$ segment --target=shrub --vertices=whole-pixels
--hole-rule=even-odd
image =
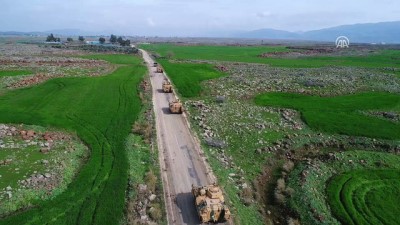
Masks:
[[[148,170],[150,171],[146,173],[145,181],[148,188],[152,193],[155,193],[155,191],[157,183],[157,177],[152,170]]]
[[[150,218],[154,220],[155,221],[159,221],[162,217],[162,212],[161,208],[159,204],[153,204],[149,211],[149,214]]]
[[[286,188],[285,180],[282,178],[281,178],[277,180],[277,190],[281,191],[279,192],[284,192]]]
[[[286,196],[292,196],[294,194],[295,190],[293,188],[287,187],[289,188],[286,188],[285,192]]]
[[[289,218],[288,217],[287,224],[290,225],[300,225],[300,223],[297,219]]]
[[[284,204],[285,202],[285,196],[286,195],[282,194],[282,192],[277,189],[276,188],[274,195],[275,199],[278,204]]]
[[[150,124],[146,122],[135,122],[134,126],[133,124],[132,132],[141,136],[145,141],[147,143],[150,141],[152,133],[152,128],[151,124]]]
[[[240,195],[242,200],[245,205],[250,205],[252,203],[253,195],[252,189],[247,187],[248,188],[243,188],[243,189]]]
[[[282,165],[282,169],[286,172],[289,173],[293,170],[294,166],[294,163],[292,161],[288,161],[286,162],[285,162],[283,166]]]

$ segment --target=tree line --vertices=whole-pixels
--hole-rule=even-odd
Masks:
[[[117,37],[116,35],[111,34],[109,41],[111,44],[115,44],[117,43],[122,46],[130,46],[130,40],[126,39],[125,41],[121,36]],[[49,36],[48,34],[46,41],[49,42],[59,42],[62,40],[58,37],[56,37],[52,34],[50,34]],[[99,43],[102,44],[103,44],[107,41],[106,40],[104,37],[100,37],[99,39]],[[86,39],[82,36],[79,36],[78,40],[81,42],[84,42],[85,40]],[[73,38],[69,37],[67,38],[67,42],[73,42]]]

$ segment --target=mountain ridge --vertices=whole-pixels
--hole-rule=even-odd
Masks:
[[[349,38],[350,42],[367,43],[400,43],[400,21],[393,21],[391,22],[369,23],[361,23],[349,25],[344,25],[303,32],[293,32],[268,28],[255,30],[234,35],[236,37],[244,38],[269,39],[303,40],[318,41],[335,41],[338,36],[345,36]]]

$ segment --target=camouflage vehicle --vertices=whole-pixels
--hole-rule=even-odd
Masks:
[[[163,73],[163,71],[162,67],[158,66],[157,67],[156,72],[159,73]]]
[[[195,199],[195,206],[198,212],[199,218],[202,223],[215,222],[213,223],[220,222],[224,222],[230,219],[231,214],[230,211],[224,202],[224,198],[222,194],[222,191],[217,184],[210,185],[199,187],[192,185],[192,193]]]
[[[183,111],[182,102],[181,104],[180,100],[175,100],[169,103],[169,108],[171,113],[181,114]]]
[[[169,81],[166,79],[165,79],[162,84],[162,88],[164,93],[172,93],[172,86],[170,82],[171,81]]]

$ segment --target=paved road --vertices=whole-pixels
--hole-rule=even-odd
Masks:
[[[215,179],[210,170],[208,165],[206,165],[199,143],[193,138],[184,114],[169,114],[168,102],[175,99],[174,93],[162,93],[162,82],[165,78],[165,74],[155,72],[156,68],[153,65],[153,61],[146,51],[141,50],[143,57],[147,64],[150,72],[151,83],[153,88],[153,102],[156,119],[157,138],[158,144],[160,165],[162,172],[162,177],[168,217],[168,224],[200,224],[194,205],[194,200],[191,191],[191,185],[205,185],[213,183]]]

